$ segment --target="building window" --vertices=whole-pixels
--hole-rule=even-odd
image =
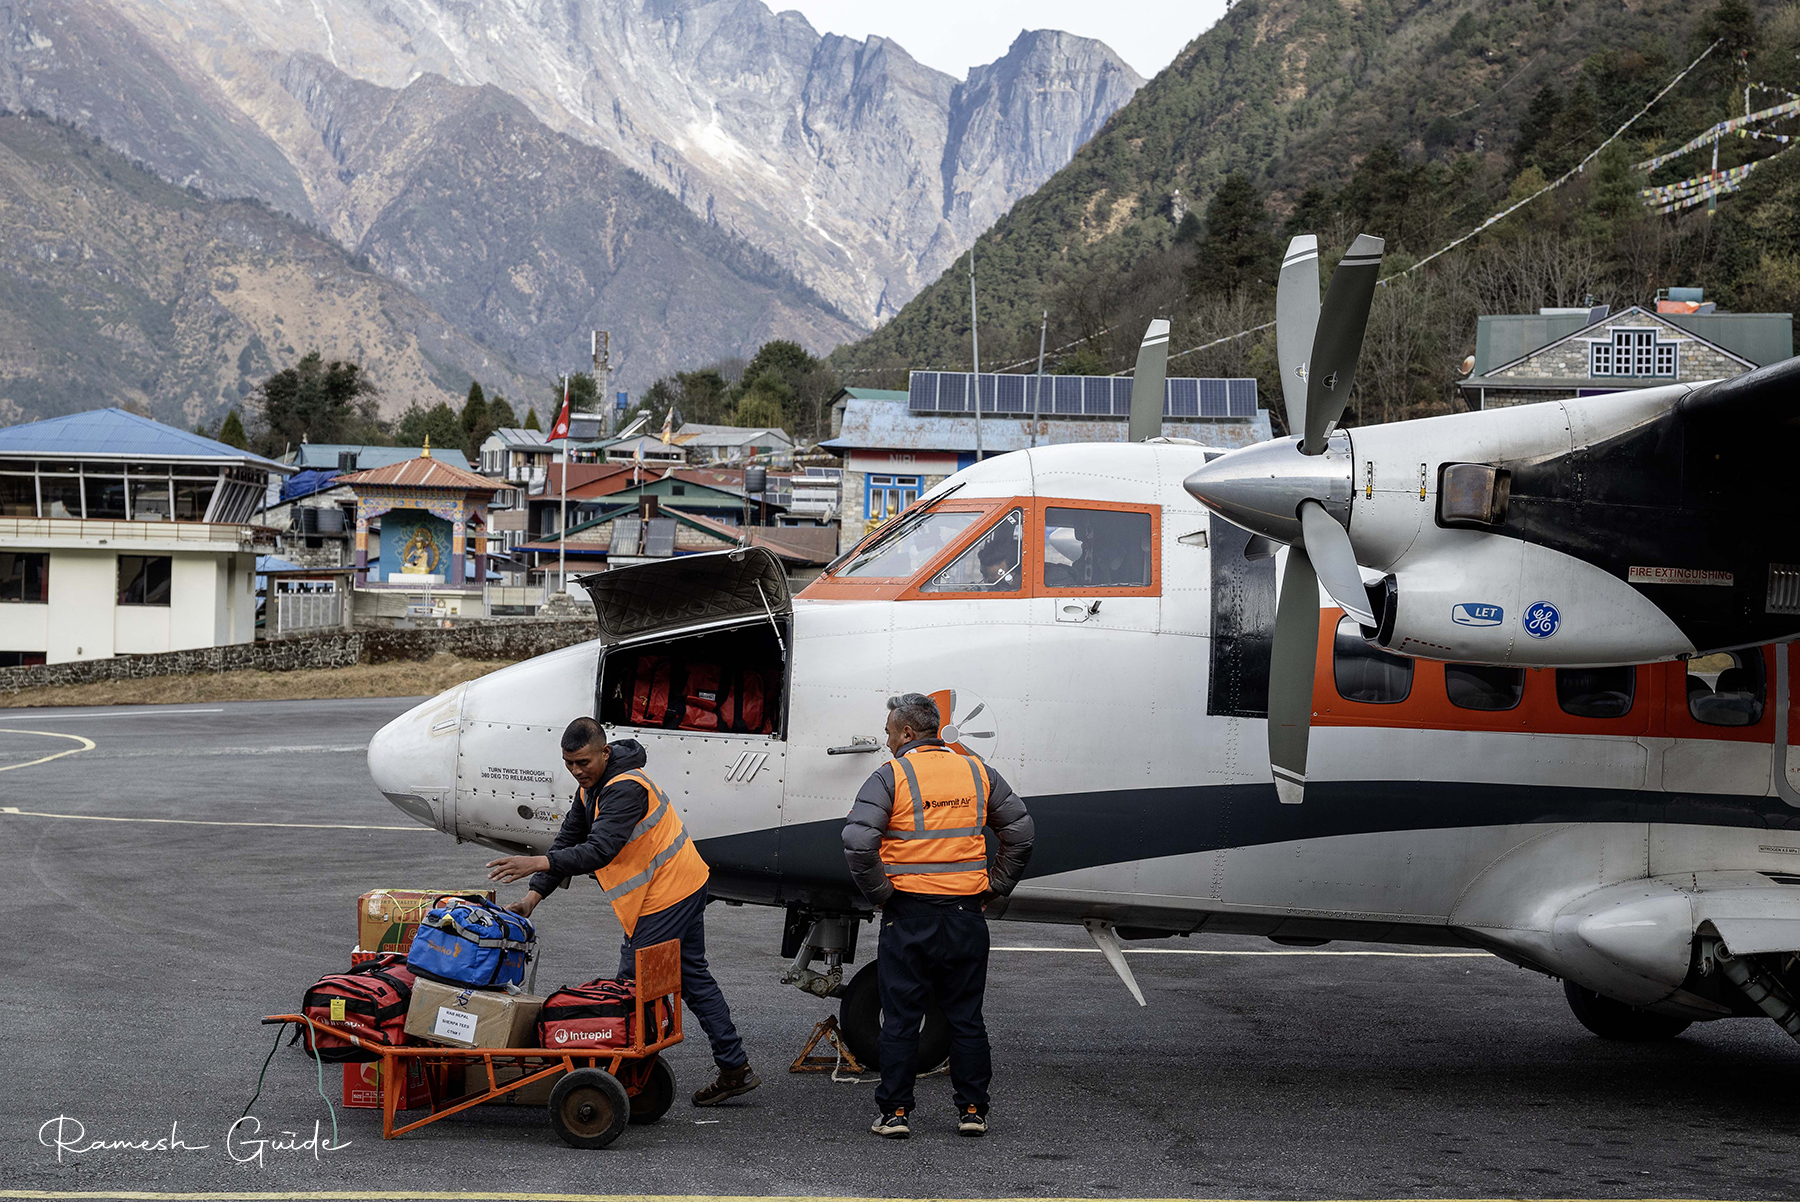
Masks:
[[[39,666],[46,664],[46,653],[40,652],[10,652],[0,651],[0,667]]]
[[[1674,378],[1677,374],[1678,344],[1671,341],[1659,341],[1656,329],[1615,329],[1609,342],[1594,342],[1590,344],[1590,376],[1617,376],[1639,378]]]
[[[34,476],[25,474],[0,474],[0,516],[17,517],[37,517],[36,482]]]
[[[146,556],[120,555],[118,562],[118,604],[138,606],[170,606],[172,558],[167,556]]]
[[[1333,672],[1336,691],[1346,700],[1374,704],[1393,704],[1405,701],[1409,695],[1414,673],[1414,661],[1374,647],[1363,638],[1356,619],[1346,616],[1339,621],[1333,640]]]
[[[1044,583],[1047,588],[1148,587],[1152,584],[1151,515],[1140,511],[1097,510],[1048,507],[1044,519]]]
[[[1606,719],[1622,717],[1629,713],[1633,705],[1636,667],[1556,669],[1555,682],[1559,706],[1564,712],[1573,716]]]
[[[1721,652],[1687,661],[1686,689],[1690,714],[1699,723],[1718,726],[1753,726],[1761,720],[1766,699],[1766,675],[1760,648],[1739,652]]]
[[[1445,665],[1446,692],[1451,703],[1459,708],[1482,711],[1504,711],[1516,707],[1522,699],[1525,681],[1525,669],[1452,663]]]
[[[13,552],[0,552],[0,602],[48,603],[48,575],[49,557],[47,553]]]
[[[865,516],[869,521],[880,522],[888,520],[902,512],[916,500],[921,490],[921,478],[917,476],[873,475],[866,477],[865,496]]]

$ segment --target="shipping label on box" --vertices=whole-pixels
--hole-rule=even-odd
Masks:
[[[413,889],[379,889],[362,895],[358,901],[358,948],[365,952],[395,951],[406,954],[419,925],[438,898],[452,895],[479,896],[492,902],[496,895],[492,888],[423,890]]]
[[[406,1021],[406,1033],[430,1042],[462,1048],[497,1048],[537,1046],[536,1022],[544,999],[533,995],[481,990],[452,985],[421,977],[415,983]]]

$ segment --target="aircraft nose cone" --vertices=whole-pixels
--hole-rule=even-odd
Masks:
[[[450,833],[451,803],[454,788],[461,694],[461,687],[410,709],[381,728],[371,740],[366,754],[373,783],[396,808],[414,820]]]
[[[1298,438],[1274,440],[1228,452],[1193,472],[1184,483],[1185,490],[1210,509],[1235,524],[1281,543],[1292,545],[1302,541],[1298,509],[1303,500],[1318,500],[1342,525],[1348,522],[1351,487],[1351,457],[1348,439],[1334,434],[1324,454],[1312,457],[1300,454]]]

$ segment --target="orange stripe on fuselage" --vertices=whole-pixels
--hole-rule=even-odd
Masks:
[[[1695,721],[1687,708],[1686,665],[1680,661],[1638,666],[1632,709],[1620,718],[1600,719],[1574,716],[1563,711],[1557,699],[1554,669],[1527,669],[1522,701],[1507,711],[1478,711],[1461,708],[1448,701],[1442,662],[1415,660],[1411,691],[1405,700],[1391,705],[1347,701],[1336,690],[1333,667],[1333,638],[1343,611],[1336,608],[1322,609],[1314,680],[1313,725],[1549,734],[1647,737],[1756,742],[1772,745],[1775,741],[1774,647],[1762,647],[1769,696],[1758,724],[1724,728]],[[1800,672],[1790,672],[1790,695],[1794,701]]]

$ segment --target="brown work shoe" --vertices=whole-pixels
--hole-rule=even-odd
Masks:
[[[720,1070],[716,1080],[711,1084],[695,1092],[692,1097],[694,1106],[714,1106],[726,1100],[749,1092],[760,1085],[760,1081],[749,1066],[745,1065],[737,1068]]]

